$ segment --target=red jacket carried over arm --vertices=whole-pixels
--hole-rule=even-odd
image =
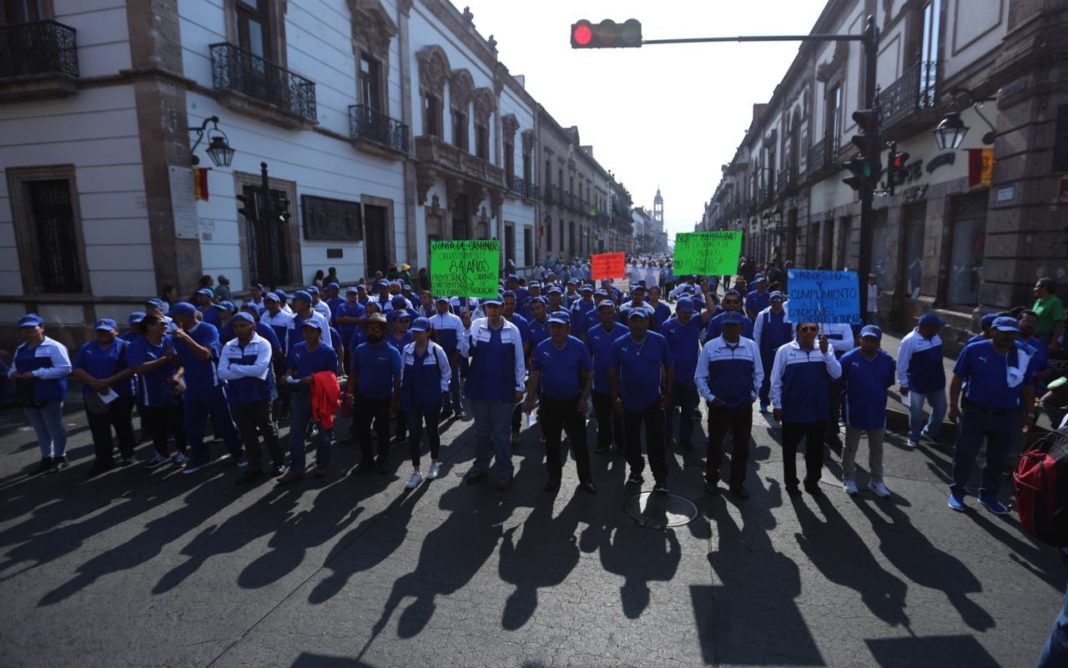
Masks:
[[[311,375],[313,379],[310,390],[311,399],[312,417],[315,422],[319,423],[322,429],[332,430],[334,421],[334,417],[339,405],[340,388],[336,374],[332,371],[319,371]]]

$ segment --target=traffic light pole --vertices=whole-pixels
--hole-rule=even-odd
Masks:
[[[266,162],[261,162],[261,185],[260,189],[261,197],[261,206],[259,207],[261,214],[260,220],[265,221],[272,221],[270,214],[272,206],[270,194],[270,190],[268,172],[268,166]]]

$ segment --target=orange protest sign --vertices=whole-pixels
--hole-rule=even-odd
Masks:
[[[625,261],[625,254],[621,252],[617,253],[608,253],[591,255],[591,278],[595,281],[609,279],[623,278],[626,276]]]

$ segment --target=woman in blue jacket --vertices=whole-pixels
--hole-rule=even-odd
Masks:
[[[432,480],[438,477],[440,466],[439,454],[440,442],[438,427],[443,395],[448,392],[452,374],[448,357],[442,347],[430,339],[430,327],[428,318],[419,317],[414,321],[408,331],[414,341],[403,348],[402,355],[401,410],[406,415],[413,472],[405,486],[409,489],[417,487],[423,480],[420,470],[420,450],[422,431],[425,423],[432,461],[426,478]]]
[[[41,461],[36,473],[54,472],[68,465],[66,454],[67,431],[63,418],[63,406],[67,391],[67,378],[72,369],[68,353],[64,345],[44,335],[44,320],[36,314],[26,314],[17,323],[24,341],[16,350],[12,366],[8,373],[10,378],[16,382],[16,402],[23,410],[27,420],[35,431],[41,453]]]

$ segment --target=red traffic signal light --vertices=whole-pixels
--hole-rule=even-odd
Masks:
[[[582,19],[571,25],[571,48],[636,48],[642,45],[641,23],[635,19],[630,19],[620,24],[608,19],[601,21],[595,25],[588,20]]]
[[[890,168],[897,170],[902,170],[905,168],[910,156],[907,152],[895,152],[890,157]]]

